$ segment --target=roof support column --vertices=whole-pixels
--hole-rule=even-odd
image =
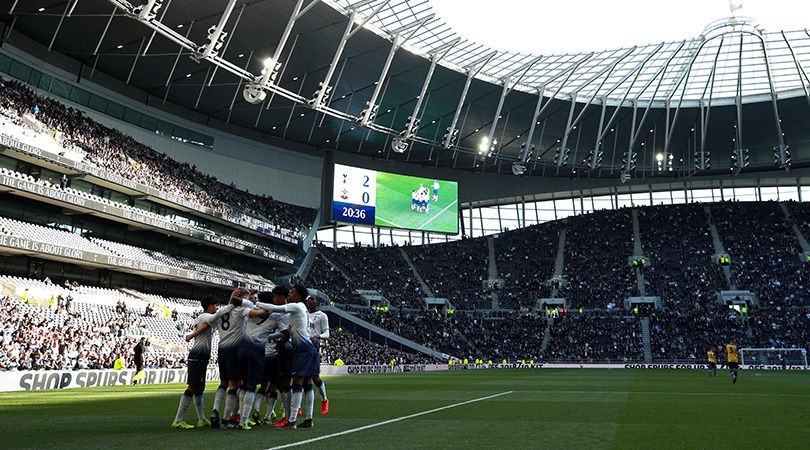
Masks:
[[[462,110],[467,97],[472,80],[497,53],[498,52],[493,51],[472,64],[471,64],[466,73],[467,77],[450,126],[447,130],[447,133],[452,136],[457,135],[458,131],[456,128]],[[455,147],[455,139],[449,139],[444,142],[444,148],[449,149]],[[456,152],[454,152],[454,159],[456,155]]]
[[[224,29],[235,7],[237,0],[229,0],[224,12],[216,26],[213,26],[208,29],[207,42],[205,45],[198,47],[197,51],[191,57],[198,61],[204,59],[208,59],[219,54],[219,49],[224,45],[224,39],[228,34]]]
[[[483,158],[490,157],[498,142],[494,140],[494,136],[498,122],[500,118],[505,99],[508,95],[527,73],[543,56],[538,56],[522,65],[505,76],[502,81],[502,90],[498,105],[496,109],[490,129],[487,135],[482,141],[478,147],[478,154]],[[511,78],[518,74],[520,74],[516,79]]]
[[[347,43],[349,39],[355,35],[369,20],[375,16],[388,4],[389,0],[384,0],[365,18],[358,24],[355,23],[359,8],[374,1],[375,0],[363,0],[351,6],[351,13],[348,22],[323,81],[319,83],[319,87],[315,94],[314,98],[309,101],[309,105],[315,109],[320,109],[326,106],[325,101],[327,95],[331,92],[332,88],[329,84]],[[264,78],[269,78],[269,76],[263,77],[259,81],[265,81]]]
[[[777,133],[777,140],[778,144],[774,149],[774,153],[776,157],[775,163],[789,173],[791,167],[789,146],[786,145],[777,103],[777,96],[775,90],[766,43],[760,35],[760,41],[765,61],[766,72],[768,79],[771,96],[771,101]]]
[[[357,126],[365,126],[374,120],[379,106],[377,102],[379,96],[386,77],[388,73],[395,54],[404,43],[408,40],[426,23],[433,18],[432,14],[399,30],[395,33],[391,49],[390,49],[382,70],[376,83],[375,88],[370,99],[366,104],[366,107],[361,115],[356,121]],[[403,32],[410,30],[408,34],[403,37]]]
[[[408,146],[407,140],[416,134],[420,125],[420,110],[426,94],[437,64],[461,39],[458,38],[439,48],[433,53],[428,71],[417,98],[412,114],[408,117],[404,130],[400,132],[398,137],[394,138],[393,147],[395,150],[400,149],[404,152]]]
[[[796,57],[795,53],[789,41],[785,35],[782,31],[782,35],[790,52],[798,73],[800,80],[808,105],[810,105],[810,92],[808,92],[808,86],[810,83],[810,79],[799,61]],[[805,29],[805,33],[810,37],[810,33]]]

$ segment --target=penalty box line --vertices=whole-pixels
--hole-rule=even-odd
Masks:
[[[458,202],[458,200],[454,200],[451,204],[448,205],[444,208],[437,214],[422,224],[417,230],[421,230],[425,227],[431,222],[435,219],[440,216],[448,209],[454,205]]]
[[[393,423],[433,413],[461,406],[486,400],[510,394],[515,391],[508,391],[491,395],[461,402],[437,408],[404,416],[343,431],[296,442],[279,446],[273,447],[267,450],[277,450],[304,445],[331,438],[361,431]]]

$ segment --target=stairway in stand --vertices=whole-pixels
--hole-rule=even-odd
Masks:
[[[642,330],[643,346],[644,346],[643,351],[644,355],[645,363],[652,363],[651,339],[650,338],[650,327],[649,323],[650,321],[649,317],[641,317],[640,320]]]

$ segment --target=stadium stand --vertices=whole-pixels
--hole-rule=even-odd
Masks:
[[[807,282],[809,278],[807,267],[800,259],[801,249],[788,221],[776,202],[722,202],[711,205],[712,216],[726,248],[731,258],[731,269],[734,281],[738,288],[751,290],[759,297],[761,304],[771,306],[803,306],[809,292]]]
[[[708,220],[701,204],[683,204],[685,205],[645,207],[639,209],[639,222],[641,237],[646,255],[651,261],[651,266],[643,269],[649,293],[662,297],[664,308],[685,308],[714,302],[718,291],[727,288],[725,279],[714,257],[714,250]]]
[[[320,349],[323,364],[332,364],[337,360],[341,360],[344,364],[355,365],[379,365],[402,364],[428,364],[441,362],[426,355],[406,352],[369,341],[347,331],[332,328],[330,332],[330,338],[322,344]]]
[[[391,314],[370,311],[356,314],[360,317],[382,328],[412,340],[423,343],[428,347],[459,358],[491,360],[500,362],[504,359],[511,361],[520,360],[540,360],[540,345],[545,324],[545,318],[534,314],[490,314],[471,312],[459,312],[445,316],[432,311]]]
[[[486,239],[466,239],[458,241],[424,246],[414,246],[404,248],[425,281],[431,288],[435,297],[448,299],[456,309],[473,309],[489,308],[490,300],[484,292],[483,284],[487,277],[487,267],[488,255]]]
[[[0,308],[3,318],[0,328],[2,347],[0,354],[0,370],[28,370],[112,368],[115,360],[121,357],[129,361],[138,334],[129,334],[131,329],[139,326],[137,316],[129,309],[117,312],[113,307],[85,302],[77,300],[72,314],[61,308],[57,310],[32,304],[8,297],[1,297]],[[147,352],[146,367],[182,367],[185,362],[185,352],[158,350]],[[81,293],[76,292],[77,299],[84,298]]]
[[[629,361],[635,362],[643,360],[643,347],[641,330],[639,320],[635,317],[610,316],[604,317],[580,316],[576,314],[565,314],[555,319],[550,331],[552,338],[544,355],[544,360],[588,362]]]
[[[167,216],[92,194],[75,189],[54,184],[48,181],[5,168],[0,168],[0,175],[2,175],[48,188],[57,189],[84,199],[91,200],[98,203],[111,206],[131,213],[143,215],[148,217],[159,223],[162,221],[170,223],[174,226],[186,228],[209,236],[210,240],[215,241],[220,240],[233,243],[230,246],[238,245],[259,250],[261,254],[278,257],[281,256],[274,250],[269,247],[254,243],[237,237],[218,234],[175,216]]]
[[[112,368],[117,357],[123,357],[131,367],[132,349],[140,337],[146,337],[151,345],[147,347],[145,367],[150,368],[184,367],[188,345],[181,336],[192,328],[193,318],[199,311],[199,301],[139,293],[131,290],[124,291],[75,284],[68,288],[44,281],[12,276],[0,276],[0,284],[13,292],[0,300],[0,312],[4,320],[0,323],[0,370],[50,370],[80,368]],[[414,364],[437,363],[436,359],[420,354],[410,353],[371,342],[346,330],[331,329],[331,338],[323,343],[321,350],[324,361],[329,364],[340,358],[344,364]],[[214,353],[210,365],[214,367],[217,361]],[[215,332],[213,346],[217,346],[218,336]],[[66,307],[64,301],[70,297],[70,305]]]
[[[56,245],[66,248],[99,254],[124,258],[146,264],[150,264],[166,268],[170,267],[181,268],[204,275],[208,275],[217,278],[226,277],[234,282],[243,281],[255,286],[274,286],[272,282],[259,275],[246,274],[196,261],[170,256],[154,251],[96,238],[87,238],[70,232],[8,218],[0,217],[0,235],[17,237]]]
[[[622,304],[624,298],[634,293],[636,283],[627,261],[633,252],[632,222],[629,209],[601,211],[569,218],[567,229],[565,252],[565,277],[567,282],[561,295],[566,298],[573,309],[580,307],[602,309]]]
[[[83,115],[80,111],[47,97],[40,96],[24,84],[14,80],[2,79],[0,87],[0,110],[16,124],[23,124],[19,117],[36,110],[35,117],[49,128],[65,134],[69,143],[79,147],[87,153],[84,161],[111,172],[154,188],[183,198],[198,205],[215,211],[231,222],[247,226],[256,220],[253,215],[265,221],[275,230],[300,239],[305,235],[315,217],[315,210],[281,202],[267,196],[251,194],[238,189],[233,185],[227,185],[197,170],[195,166],[175,161],[167,156],[141,144],[118,131],[104,126]]]
[[[805,346],[808,321],[802,310],[783,306],[806,304],[804,265],[799,264],[796,241],[776,203],[763,202],[747,204],[713,204],[715,219],[753,212],[755,226],[721,218],[717,227],[733,258],[741,258],[748,272],[767,274],[755,285],[750,277],[741,277],[767,304],[762,308],[745,314],[717,303],[717,292],[729,288],[714,257],[708,218],[701,203],[639,208],[640,230],[645,252],[653,265],[644,269],[649,294],[663,297],[663,311],[640,311],[641,315],[650,317],[650,345],[654,360],[702,361],[709,345],[717,346],[731,335],[751,345]],[[512,311],[481,313],[459,310],[445,317],[432,311],[406,311],[386,314],[375,311],[357,313],[361,318],[392,332],[454,356],[498,359],[532,359],[575,361],[643,361],[643,338],[638,315],[625,316],[618,312],[625,297],[636,294],[627,259],[633,252],[630,209],[620,209],[569,218],[564,271],[570,287],[564,291],[572,300],[573,310],[559,312],[550,328],[548,348],[540,354],[546,317],[519,315]],[[495,240],[500,274],[507,279],[505,292],[522,283],[528,287],[513,294],[526,293],[526,302],[508,300],[503,310],[534,306],[530,298],[545,296],[549,289],[542,283],[553,269],[554,247],[562,222],[553,222],[503,233]],[[483,297],[479,287],[486,266],[485,237],[447,244],[405,247],[430,287],[440,293],[448,286],[453,286],[450,292],[474,292]],[[322,260],[317,260],[308,280],[340,303],[347,282],[341,273]],[[352,273],[375,273],[380,268],[366,262],[376,248],[329,249],[330,260],[349,261]],[[507,345],[502,331],[506,323],[513,324],[519,338]],[[790,261],[788,271],[773,271],[772,261]],[[463,296],[457,293],[453,298],[462,307],[476,303],[459,301]],[[796,221],[805,229],[804,216],[796,212]],[[497,321],[498,314],[509,314],[510,321]],[[747,232],[746,239],[725,237]],[[762,254],[772,254],[777,259],[763,259]],[[578,314],[578,305],[591,313]],[[778,331],[769,337],[768,327]]]
[[[551,222],[546,224],[534,226],[503,233],[495,241],[496,256],[498,270],[505,283],[500,300],[501,307],[507,309],[534,308],[537,299],[550,297],[551,289],[546,283],[553,275],[559,231],[562,227],[561,222]]]
[[[318,253],[309,274],[307,281],[308,284],[326,293],[334,302],[342,304],[348,304],[361,305],[362,302],[358,295],[354,293],[349,286],[350,282],[340,271],[330,264],[322,254]]]
[[[747,333],[747,319],[736,311],[714,307],[708,307],[695,310],[669,311],[658,313],[653,313],[650,318],[651,347],[654,359],[662,361],[691,362],[705,360],[705,356],[709,348],[715,348],[734,337],[740,342],[750,342]]]
[[[414,276],[401,255],[399,248],[389,247],[374,248],[358,247],[344,249],[339,251],[326,247],[320,250],[329,260],[338,265],[341,272],[346,274],[349,278],[349,289],[354,291],[358,289],[375,290],[379,292],[393,305],[411,308],[418,308],[423,307],[419,299],[423,294]]]
[[[599,362],[637,362],[645,360],[642,320],[649,317],[649,345],[654,361],[702,362],[707,349],[719,345],[733,335],[745,346],[805,347],[810,339],[810,313],[799,307],[807,302],[796,237],[776,202],[722,203],[711,205],[713,218],[731,257],[735,282],[752,290],[763,300],[760,308],[742,312],[717,303],[717,292],[726,288],[724,278],[713,258],[709,222],[702,205],[653,206],[639,209],[640,234],[653,266],[644,269],[649,291],[666,299],[660,311],[623,312],[622,298],[635,293],[626,256],[633,254],[630,209],[606,211],[500,234],[495,244],[500,273],[507,281],[506,291],[516,295],[499,311],[486,310],[487,300],[482,286],[487,265],[486,238],[404,248],[436,296],[447,295],[458,309],[441,312],[421,307],[420,288],[397,247],[320,249],[306,283],[328,294],[337,304],[350,306],[357,316],[377,326],[441,352],[461,359]],[[47,282],[5,275],[0,281],[5,288],[4,312],[11,317],[35,317],[27,334],[45,326],[68,327],[65,336],[74,336],[82,329],[81,342],[112,339],[106,348],[80,355],[21,347],[15,336],[21,336],[20,320],[4,321],[2,334],[4,344],[3,363],[5,368],[97,367],[111,364],[111,354],[127,350],[133,339],[146,335],[153,343],[151,364],[182,364],[183,337],[199,307],[197,301],[132,291],[72,285],[68,288]],[[9,219],[1,218],[0,231],[8,235],[37,239],[150,263],[219,271],[223,269],[136,247]],[[367,341],[346,331],[333,329],[334,340],[323,346],[324,360],[351,363],[387,364],[391,362],[424,363],[436,360]],[[556,243],[561,227],[567,227],[565,274],[571,286],[565,291],[579,308],[558,310],[548,319],[545,312],[531,311],[534,298],[547,295],[546,281],[552,269]],[[357,289],[378,289],[395,307],[389,312],[375,311],[361,305]],[[801,230],[806,227],[801,206],[789,205]],[[743,215],[752,217],[752,226],[734,219]],[[791,270],[773,271],[775,263],[785,263]],[[517,298],[524,284],[527,302]],[[597,274],[596,283],[587,284],[590,273]],[[70,295],[72,304],[69,310],[63,302]]]

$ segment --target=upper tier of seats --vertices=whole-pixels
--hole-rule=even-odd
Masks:
[[[248,249],[256,249],[259,253],[275,259],[288,259],[283,255],[281,255],[269,247],[253,243],[246,240],[231,236],[218,235],[211,231],[193,224],[176,216],[166,216],[115,201],[96,195],[74,189],[70,187],[62,187],[41,179],[38,180],[32,176],[4,168],[0,168],[0,174],[48,188],[59,189],[69,194],[126,211],[135,214],[141,215],[155,221],[154,223],[169,223],[175,226],[189,229],[206,236],[206,238],[230,247],[240,248],[238,244]]]
[[[87,238],[77,234],[49,227],[16,220],[0,216],[0,235],[17,237],[59,246],[70,249],[123,258],[147,264],[151,264],[167,268],[179,268],[205,275],[219,278],[224,277],[230,283],[234,281],[247,283],[254,286],[273,286],[272,282],[259,275],[246,274],[197,261],[167,255],[154,251],[93,237]]]
[[[195,166],[173,160],[168,155],[156,151],[115,130],[93,121],[77,110],[48,97],[39,96],[24,84],[13,80],[0,79],[0,108],[18,115],[36,112],[35,117],[49,128],[64,134],[69,144],[78,146],[86,152],[85,162],[166,193],[175,195],[201,207],[211,209],[234,223],[246,224],[252,220],[249,216],[261,218],[277,231],[299,238],[305,236],[315,217],[315,210],[285,203],[274,199],[270,196],[252,194],[221,182],[214,177],[199,171]]]

